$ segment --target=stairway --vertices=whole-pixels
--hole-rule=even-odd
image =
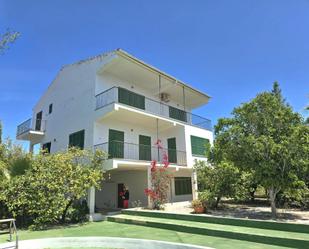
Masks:
[[[309,248],[309,225],[284,223],[268,221],[262,221],[243,219],[238,219],[217,217],[198,215],[183,215],[159,212],[125,210],[120,214],[106,217],[108,221],[122,223],[138,225],[165,229],[188,233],[226,238],[231,239],[242,240],[259,243],[294,248]]]

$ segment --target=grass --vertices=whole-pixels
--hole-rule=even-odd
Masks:
[[[244,227],[266,229],[291,232],[304,233],[308,234],[309,230],[309,225],[301,224],[296,224],[284,222],[271,221],[247,219],[239,218],[223,217],[202,215],[196,215],[180,214],[161,212],[156,212],[129,210],[122,210],[122,214],[132,215],[137,216],[143,216],[156,218],[160,218],[191,221],[197,222],[210,223],[225,225],[239,226]]]
[[[104,222],[98,222],[88,223],[81,225],[75,225],[63,227],[59,227],[52,229],[40,231],[31,231],[25,230],[19,231],[19,240],[56,237],[72,237],[95,236],[104,236],[115,237],[132,238],[158,240],[181,243],[193,244],[212,247],[220,249],[236,248],[269,249],[288,248],[286,247],[282,247],[239,240],[229,239],[218,237],[186,233],[163,229],[134,225],[114,223],[115,222],[102,221]],[[7,236],[2,235],[0,238],[0,243],[6,242]]]
[[[143,217],[127,215],[118,215],[114,217],[129,219],[134,218],[134,220],[145,221],[152,222],[150,221],[159,222],[165,224],[176,224],[191,227],[191,226],[196,227],[215,230],[218,231],[223,231],[237,233],[244,233],[252,235],[270,236],[280,238],[291,238],[296,239],[305,240],[309,241],[309,234],[303,233],[288,232],[284,231],[270,230],[255,228],[236,226],[217,224],[208,223],[200,222],[194,222],[182,220],[167,219],[161,218]]]

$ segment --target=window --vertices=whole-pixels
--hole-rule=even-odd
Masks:
[[[209,140],[208,139],[194,136],[191,136],[191,143],[192,155],[199,156],[201,156],[205,157],[206,155],[206,146],[209,142]]]
[[[51,149],[51,142],[49,142],[42,145],[42,150],[46,153],[50,153]]]
[[[169,106],[169,117],[182,121],[187,122],[187,117],[186,112],[177,108]]]
[[[124,158],[124,132],[116,130],[110,129],[109,130],[109,143],[108,150],[109,158]]]
[[[168,158],[170,163],[177,163],[177,157],[176,142],[176,138],[169,138],[168,140],[167,138],[168,148]]]
[[[187,195],[192,194],[192,188],[191,177],[176,177],[174,178],[175,184],[175,195]]]
[[[49,114],[51,114],[53,109],[53,104],[50,104],[49,107]]]
[[[143,96],[130,91],[123,88],[119,88],[118,93],[118,101],[121,103],[125,104],[141,109],[145,110],[145,97]]]
[[[149,136],[139,135],[139,160],[144,160],[151,161],[151,137]]]
[[[37,131],[41,131],[42,127],[41,128],[42,122],[42,118],[43,114],[42,116],[43,112],[41,111],[36,114],[35,126],[35,130]]]
[[[69,135],[69,147],[77,147],[81,149],[84,149],[84,144],[85,130],[81,130],[81,131],[76,132]]]

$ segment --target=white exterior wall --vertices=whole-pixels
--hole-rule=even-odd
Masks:
[[[43,144],[51,141],[51,153],[63,150],[68,148],[69,134],[85,129],[85,148],[92,148],[93,144],[93,126],[95,114],[95,84],[96,74],[99,68],[103,66],[110,58],[110,55],[102,55],[95,60],[64,66],[33,109],[33,125],[34,125],[37,112],[43,111],[42,119],[45,120],[46,126],[45,135],[40,143]],[[51,114],[48,114],[49,104],[53,103],[53,110]]]
[[[157,138],[155,117],[152,127],[141,124],[140,125],[116,122],[108,119],[97,121],[97,117],[100,110],[95,111],[96,103],[95,95],[114,86],[119,86],[143,95],[151,99],[159,101],[158,96],[154,96],[154,94],[131,82],[125,81],[101,70],[99,74],[98,71],[102,66],[110,61],[111,56],[100,56],[96,59],[82,62],[67,66],[62,69],[34,108],[33,111],[33,122],[37,113],[43,110],[43,120],[46,120],[46,128],[44,136],[40,142],[40,144],[51,142],[51,153],[67,149],[69,141],[69,135],[80,130],[85,130],[84,148],[93,148],[93,145],[108,142],[108,130],[111,129],[119,130],[124,132],[124,141],[130,143],[138,144],[139,140],[139,135],[151,136],[152,145],[156,142]],[[187,161],[187,167],[192,167],[195,159],[202,160],[206,158],[197,157],[193,157],[191,151],[191,135],[209,139],[213,144],[213,135],[211,131],[188,125],[182,124],[175,122],[176,125],[164,130],[159,130],[159,139],[161,139],[163,147],[167,148],[167,138],[176,137],[176,146],[178,151],[186,151]],[[115,183],[120,180],[129,185],[132,199],[129,201],[140,200],[144,203],[147,203],[147,199],[144,194],[144,190],[147,186],[147,173],[142,171],[135,171],[129,172],[121,171],[113,177]],[[100,198],[96,200],[98,207],[102,206],[106,202],[110,201],[115,203],[112,198],[117,197],[117,194],[113,195],[115,186],[111,183],[105,183],[101,192],[96,196],[104,194],[106,199]],[[170,200],[174,202],[178,201],[191,200],[193,195],[183,196],[175,196],[174,181],[171,182]],[[186,171],[177,171],[174,176],[192,176],[192,170]],[[183,109],[182,103],[177,103],[170,101],[168,105]],[[49,104],[53,104],[52,114],[48,114]],[[185,111],[191,111],[187,107]],[[134,192],[138,193],[135,197]]]
[[[188,164],[188,167],[193,167],[194,165],[195,160],[203,160],[207,161],[208,160],[204,157],[197,157],[192,155],[191,142],[191,135],[199,137],[208,139],[210,142],[212,146],[213,144],[213,134],[211,131],[199,128],[194,126],[186,125],[185,126],[185,132],[186,148]]]
[[[147,198],[144,193],[144,191],[147,187],[147,170],[135,171],[117,171],[113,170],[115,171],[110,171],[111,179],[106,179],[102,184],[102,190],[96,190],[96,202],[95,204],[97,209],[110,208],[117,208],[118,202],[118,184],[125,184],[129,189],[130,196],[129,201],[129,207],[132,207],[132,202],[140,201],[142,206],[147,206],[148,202]]]
[[[137,126],[129,123],[125,125],[121,123],[116,123],[107,119],[103,121],[95,123],[94,134],[94,144],[98,144],[108,142],[109,129],[113,129],[125,132],[124,133],[124,142],[128,143],[139,144],[139,135],[150,136],[152,145],[153,147],[157,139],[157,135],[155,131],[154,133],[155,126],[151,129],[141,125]],[[185,137],[184,130],[184,126],[179,125],[159,132],[159,139],[161,139],[163,148],[167,148],[167,139],[169,138],[176,137],[176,146],[177,150],[186,151]]]

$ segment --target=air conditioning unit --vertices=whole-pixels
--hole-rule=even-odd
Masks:
[[[167,93],[161,93],[160,96],[161,101],[165,102],[169,102],[170,101],[169,97],[171,96]]]

